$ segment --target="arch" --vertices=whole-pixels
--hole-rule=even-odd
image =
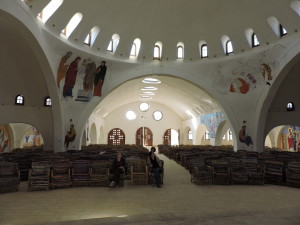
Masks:
[[[184,43],[182,42],[178,42],[177,45],[177,59],[183,59],[184,57]]]
[[[178,132],[176,130],[172,129],[167,129],[164,134],[163,137],[163,144],[166,145],[170,146],[179,145],[179,139],[178,141],[179,136]]]
[[[125,145],[125,133],[119,128],[113,128],[108,134],[108,145]]]
[[[40,18],[43,23],[46,23],[49,18],[53,15],[58,8],[62,5],[63,1],[64,0],[54,0],[50,1],[42,11],[38,14],[38,18]]]
[[[90,138],[90,143],[93,144],[97,144],[97,131],[95,123],[92,123],[91,127],[90,128],[90,136],[89,134]]]
[[[153,144],[153,134],[150,128],[146,127],[140,127],[136,132],[136,145],[148,146],[152,146]]]
[[[1,81],[1,91],[5,92],[5,96],[12,96],[6,99],[12,104],[14,100],[16,90],[26,96],[26,107],[2,108],[3,115],[0,119],[0,123],[5,124],[16,122],[31,124],[43,134],[45,145],[45,149],[49,150],[62,151],[64,134],[61,108],[59,102],[59,98],[52,68],[56,68],[53,62],[53,58],[49,56],[49,51],[47,49],[43,35],[40,35],[40,28],[36,26],[35,21],[25,13],[24,15],[24,9],[19,7],[10,7],[2,5],[0,24],[3,30],[7,35],[1,37],[1,43],[6,43],[8,50],[6,50],[6,46],[2,46],[2,52],[6,54],[0,54],[0,58],[6,57],[5,64],[2,59],[0,65],[3,73],[10,70],[10,76],[1,78],[10,79]],[[42,106],[41,100],[41,96],[47,96],[48,94],[52,99],[52,107],[44,107],[40,108],[35,106]],[[24,72],[27,74],[26,79],[23,79],[22,82],[14,82],[24,76]],[[20,69],[14,65],[17,59]],[[11,70],[12,66],[16,67],[14,71]],[[10,47],[17,46],[15,50]],[[32,92],[33,88],[36,91]],[[55,136],[53,133],[55,129]]]
[[[226,124],[227,121],[225,120],[221,122],[218,127],[216,133],[215,140],[215,144],[216,146],[220,146],[222,143],[222,139],[227,130],[225,124]],[[224,127],[224,125],[225,126],[225,130]]]
[[[86,135],[86,130],[84,129],[81,140],[81,145],[83,146],[87,146],[87,135],[86,137],[87,133]]]
[[[62,31],[61,34],[61,36],[67,39],[69,38],[69,37],[79,24],[81,21],[83,16],[82,13],[78,12],[77,13],[73,15],[73,16],[70,20],[66,26]]]
[[[120,40],[120,36],[117,34],[113,34],[108,46],[107,49],[108,52],[115,53],[116,50]]]
[[[26,124],[19,123],[18,129],[21,129],[21,133],[23,128],[24,131],[25,129],[25,132],[23,132],[23,135],[20,141],[19,147],[22,148],[39,147],[43,147],[44,143],[44,141],[41,133],[34,127],[30,125]],[[16,128],[14,128],[14,137],[15,135],[17,139],[19,137],[17,136],[21,134],[16,134],[17,132]],[[12,126],[12,124],[9,125]]]

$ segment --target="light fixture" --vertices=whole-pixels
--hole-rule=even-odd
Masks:
[[[143,83],[156,84],[160,84],[161,82],[161,81],[155,78],[146,78],[142,80]]]
[[[141,91],[154,91],[158,89],[158,88],[152,86],[149,86],[141,88]]]
[[[151,95],[149,96],[154,95],[156,95],[152,92],[143,92],[139,95]]]

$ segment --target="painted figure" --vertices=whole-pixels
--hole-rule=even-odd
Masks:
[[[67,54],[61,58],[61,60],[59,64],[57,75],[57,87],[60,88],[60,83],[61,81],[66,75],[67,70],[69,65],[67,64],[67,60],[69,59],[72,54],[72,52],[67,52]]]
[[[85,74],[86,74],[84,78],[83,84],[84,94],[86,95],[91,91],[93,90],[93,86],[96,72],[96,64],[90,59],[88,59],[85,66]]]
[[[74,141],[76,136],[75,126],[72,124],[71,123],[70,128],[69,133],[68,131],[65,137],[65,141],[64,143],[66,147],[66,149],[68,149],[69,143]]]
[[[63,96],[66,97],[73,97],[72,91],[76,82],[76,78],[78,70],[78,63],[81,59],[80,57],[76,57],[76,59],[72,62],[68,68],[65,79],[65,84],[63,90]]]
[[[101,96],[102,89],[103,83],[104,85],[104,80],[106,73],[107,68],[105,64],[107,63],[104,61],[102,61],[100,66],[97,68],[97,72],[95,76],[94,83],[94,96]]]

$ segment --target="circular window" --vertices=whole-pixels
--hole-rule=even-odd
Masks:
[[[149,107],[149,104],[144,102],[145,103],[141,103],[140,105],[140,109],[143,113],[144,112],[148,111]]]
[[[161,82],[161,81],[155,78],[146,78],[142,80],[143,83],[154,84],[160,84]]]
[[[136,119],[136,115],[135,112],[131,111],[127,111],[126,116],[126,117],[128,120],[132,120]]]
[[[153,118],[157,121],[161,120],[163,116],[162,112],[158,111],[155,111],[153,114]]]

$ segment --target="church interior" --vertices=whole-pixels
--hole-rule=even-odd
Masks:
[[[231,0],[227,1],[207,0],[166,0],[162,1],[122,0],[0,0],[0,7],[0,95],[0,224],[19,225],[38,225],[155,224],[242,224],[291,224],[299,225],[300,188],[300,124],[298,83],[300,83],[300,0]],[[119,162],[118,152],[127,163],[122,169],[115,169],[114,164]]]

